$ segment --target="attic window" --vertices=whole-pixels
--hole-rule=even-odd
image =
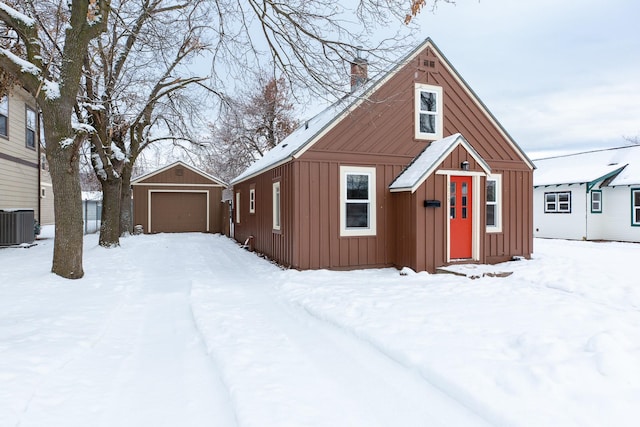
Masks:
[[[180,168],[175,170],[175,175],[178,176],[183,176],[184,174],[184,169]]]
[[[415,138],[433,140],[441,139],[443,134],[443,92],[442,87],[423,84],[415,84],[415,105],[414,109],[415,113]]]
[[[423,66],[431,68],[434,68],[435,66],[435,61],[428,60],[424,60],[423,62]]]

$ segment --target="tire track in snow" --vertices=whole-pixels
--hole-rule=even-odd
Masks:
[[[209,249],[213,256],[208,266],[214,278],[217,272],[221,279],[195,283],[194,298],[200,306],[196,311],[196,320],[211,352],[215,353],[227,382],[233,384],[235,391],[232,397],[240,411],[239,418],[240,425],[293,425],[297,423],[322,426],[333,425],[367,426],[456,425],[486,425],[486,421],[462,402],[427,380],[413,367],[400,363],[376,346],[286,300],[269,281],[282,280],[282,271],[267,263],[256,264],[255,255],[239,250],[232,244],[214,241]],[[252,387],[271,388],[270,395],[254,391]],[[260,414],[255,418],[250,412]]]

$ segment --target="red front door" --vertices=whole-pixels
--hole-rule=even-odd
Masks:
[[[450,181],[450,259],[467,259],[472,258],[472,177],[466,176],[451,176]]]

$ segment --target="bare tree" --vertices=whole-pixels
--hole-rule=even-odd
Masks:
[[[168,0],[119,0],[112,3],[113,17],[107,31],[92,44],[85,62],[86,74],[82,106],[87,114],[81,116],[96,130],[91,136],[91,159],[97,177],[101,184],[103,194],[102,217],[99,244],[105,247],[119,246],[119,235],[131,232],[130,180],[134,165],[141,152],[152,143],[167,139],[189,139],[189,112],[197,109],[196,104],[182,93],[187,87],[203,83],[207,78],[194,73],[184,66],[207,47],[202,38],[206,22],[207,1],[201,0],[178,3]]]
[[[253,86],[234,97],[226,99],[218,119],[209,125],[211,133],[209,142],[198,146],[196,150],[197,154],[195,161],[205,169],[226,180],[230,180],[293,132],[300,122],[294,118],[294,106],[291,101],[292,95],[291,89],[284,78],[267,77],[265,73],[259,72],[253,80]]]
[[[45,151],[50,170],[55,198],[54,210],[56,221],[52,272],[66,278],[81,278],[84,274],[82,263],[83,233],[82,205],[79,181],[79,149],[89,132],[89,128],[73,125],[72,113],[76,103],[83,62],[89,42],[104,30],[109,17],[110,5],[108,0],[48,0],[39,2],[24,1],[16,2],[21,11],[0,1],[0,21],[5,25],[3,30],[14,39],[5,39],[5,43],[0,49],[0,66],[4,72],[11,76],[35,98],[42,113],[46,146]]]

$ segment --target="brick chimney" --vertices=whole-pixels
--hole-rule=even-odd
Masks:
[[[361,52],[359,48],[357,51],[356,57],[351,63],[351,92],[353,92],[367,82],[368,78],[368,61],[361,57]]]

